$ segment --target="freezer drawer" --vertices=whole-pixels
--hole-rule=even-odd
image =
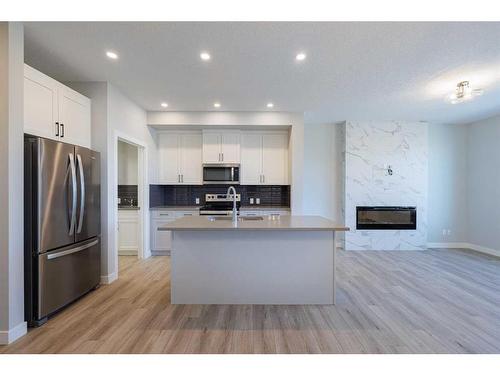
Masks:
[[[95,237],[89,240],[84,241],[53,251],[39,255],[38,294],[39,299],[37,315],[37,319],[41,319],[63,307],[97,286],[100,282],[100,241],[99,237]]]

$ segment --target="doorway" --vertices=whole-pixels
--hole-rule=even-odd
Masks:
[[[120,261],[146,258],[150,256],[149,245],[149,223],[148,218],[149,196],[147,174],[147,148],[145,144],[127,135],[117,131],[114,138],[115,171],[114,176],[114,188],[115,231],[114,254],[117,274]]]

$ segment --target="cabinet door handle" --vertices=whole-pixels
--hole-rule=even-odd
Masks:
[[[224,161],[224,155],[225,154],[221,153],[222,157],[222,161]]]
[[[61,128],[61,133],[60,137],[63,138],[64,136],[65,131],[64,130],[64,124],[62,123],[60,124]]]
[[[56,127],[55,136],[59,137],[59,122],[55,122]]]
[[[181,183],[183,183],[183,174],[181,174]]]
[[[265,183],[265,175],[262,175],[263,179],[263,183]]]

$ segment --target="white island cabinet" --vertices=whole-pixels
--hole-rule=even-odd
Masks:
[[[228,218],[213,218],[205,216],[181,218],[165,224],[158,229],[172,232],[171,267],[171,303],[176,304],[335,304],[335,232],[349,229],[319,216],[281,216],[277,219],[266,217],[259,221],[254,218],[240,218],[236,225]]]
[[[90,99],[33,68],[25,64],[24,69],[24,132],[29,134],[90,148],[91,142],[91,103]]]

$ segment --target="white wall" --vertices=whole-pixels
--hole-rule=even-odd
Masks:
[[[138,151],[137,147],[125,142],[119,140],[118,145],[118,185],[138,185]]]
[[[467,190],[468,242],[474,245],[495,250],[500,256],[500,116],[467,125]]]
[[[342,153],[343,149],[342,128],[342,124],[308,124],[304,126],[304,181],[307,181],[304,186],[304,214],[309,215],[319,215],[330,219],[339,223],[343,223],[342,210],[342,193],[343,185],[342,162]]]
[[[425,249],[427,245],[428,141],[428,125],[424,123],[416,123],[396,121],[377,121],[369,122],[347,121],[345,127],[345,224],[352,229],[345,234],[345,250],[410,250]],[[356,230],[356,206],[417,206],[417,231],[387,230],[379,231]],[[388,164],[393,168],[393,175],[387,174]]]
[[[428,243],[454,242],[453,243],[467,242],[467,160],[467,125],[429,124],[429,186],[428,201],[429,213],[428,218],[429,222]],[[443,230],[450,230],[450,234],[443,234]]]
[[[147,123],[152,126],[168,129],[182,126],[207,127],[205,126],[250,127],[255,126],[286,127],[290,127],[290,143],[289,147],[290,151],[291,175],[291,207],[294,214],[299,215],[303,213],[304,185],[305,183],[303,175],[304,171],[304,126],[302,113],[279,112],[172,112],[148,112],[147,117]],[[155,170],[156,168],[153,162],[150,165],[150,170]]]
[[[101,153],[101,225],[102,235],[101,278],[103,283],[113,282],[118,277],[117,248],[117,189],[118,179],[117,162],[118,146],[117,137],[121,135],[128,137],[146,146],[148,150],[154,152],[155,147],[151,147],[154,143],[153,131],[146,126],[146,112],[125,96],[111,84],[104,82],[69,82],[68,85],[92,99],[92,148]],[[149,221],[145,220],[143,230],[148,233]],[[149,207],[149,202],[146,198],[146,202],[140,202],[141,207]]]
[[[0,270],[0,344],[8,344],[26,333],[27,329],[24,319],[24,276],[23,205],[23,169],[23,94],[24,42],[23,27],[21,23],[14,23],[0,22],[0,177],[0,208]]]

